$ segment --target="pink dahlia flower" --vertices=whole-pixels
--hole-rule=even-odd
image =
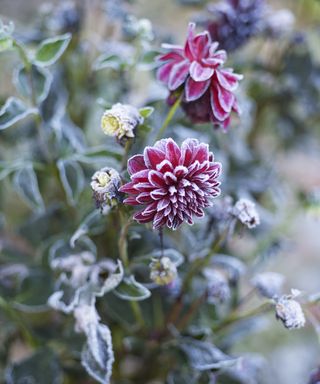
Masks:
[[[239,110],[234,92],[238,86],[238,82],[242,79],[242,75],[233,73],[232,69],[222,67],[227,59],[227,53],[223,50],[217,50],[219,44],[212,41],[208,31],[195,35],[195,24],[190,22],[189,27],[187,40],[184,47],[180,46],[164,44],[163,48],[170,49],[168,53],[160,55],[158,59],[162,64],[157,73],[158,79],[166,84],[172,95],[183,91],[182,107],[193,122],[212,122],[227,128],[230,122],[230,115],[232,111],[239,113]]]
[[[144,205],[144,209],[134,214],[134,219],[140,223],[153,222],[153,228],[158,229],[164,226],[174,229],[178,228],[185,220],[189,225],[193,225],[193,216],[200,217],[204,216],[203,208],[211,205],[210,200],[220,194],[218,177],[221,171],[221,164],[214,161],[213,153],[209,152],[208,145],[199,142],[195,139],[188,139],[183,142],[180,148],[172,138],[159,140],[153,147],[146,147],[143,155],[135,155],[128,160],[128,171],[132,180],[120,188],[120,191],[131,195],[123,202],[130,205]]]

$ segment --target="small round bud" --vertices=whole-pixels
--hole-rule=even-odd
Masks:
[[[281,320],[284,325],[287,329],[297,329],[303,327],[305,324],[305,317],[300,304],[295,300],[293,299],[291,295],[285,295],[276,300],[276,304],[275,308],[276,312],[276,318]]]
[[[135,130],[138,125],[142,124],[144,120],[137,109],[134,106],[118,103],[113,105],[111,109],[106,110],[103,115],[101,121],[101,127],[103,131],[106,135],[116,137],[118,141],[122,142],[128,139],[135,137]]]
[[[284,276],[278,273],[272,272],[264,272],[266,273],[257,274],[251,281],[252,285],[257,289],[261,296],[268,298],[272,298],[275,296],[280,294],[285,279]]]
[[[96,203],[97,208],[102,208],[109,203],[111,204],[113,199],[121,200],[120,197],[120,192],[118,191],[120,187],[121,181],[120,175],[116,170],[111,168],[106,167],[94,173],[93,177],[92,175],[91,187],[93,191],[93,196]]]
[[[174,281],[177,277],[177,269],[175,264],[167,257],[162,257],[159,259],[153,259],[151,263],[150,264],[151,273],[150,274],[150,279],[159,285],[165,285],[169,284]]]
[[[250,229],[254,228],[255,227],[260,224],[260,218],[258,213],[253,202],[247,199],[241,198],[243,199],[238,200],[235,205],[232,211],[232,213],[241,223],[245,225]]]

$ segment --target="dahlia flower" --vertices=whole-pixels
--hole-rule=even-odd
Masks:
[[[167,85],[170,92],[169,101],[178,94],[183,91],[182,102],[182,106],[189,117],[195,122],[211,122],[227,128],[230,122],[230,115],[232,111],[239,113],[238,105],[234,92],[243,76],[233,73],[232,69],[222,67],[227,59],[226,51],[218,50],[218,42],[212,42],[208,31],[195,35],[195,23],[189,23],[188,37],[184,47],[173,45],[164,45],[164,48],[169,49],[169,52],[161,55],[158,59],[162,64],[157,73],[158,79]]]
[[[123,202],[134,206],[142,205],[146,207],[134,215],[134,219],[140,223],[153,222],[153,228],[157,229],[166,226],[175,230],[185,221],[189,224],[193,225],[193,216],[200,217],[204,216],[203,208],[211,205],[210,200],[220,194],[218,177],[221,171],[221,164],[214,161],[213,155],[209,150],[207,144],[200,143],[195,139],[188,139],[183,142],[180,148],[172,138],[159,140],[153,147],[145,147],[144,154],[135,155],[128,160],[128,171],[131,177],[131,181],[120,188],[120,191],[131,195]]]
[[[207,28],[212,39],[219,42],[221,48],[232,51],[242,46],[252,37],[259,34],[262,30],[263,25],[266,14],[265,0],[225,0],[207,7],[209,11],[215,17],[207,22]]]

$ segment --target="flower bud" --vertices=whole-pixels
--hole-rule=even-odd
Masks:
[[[134,106],[118,103],[113,105],[111,109],[106,110],[103,115],[101,121],[101,127],[103,131],[106,135],[116,137],[118,141],[122,142],[125,140],[135,137],[135,130],[138,125],[142,124],[144,120],[137,109]]]
[[[276,312],[276,318],[281,320],[286,328],[290,330],[293,329],[297,329],[303,327],[305,324],[305,317],[300,304],[295,300],[294,300],[292,295],[285,295],[276,300],[276,304],[275,308]]]
[[[279,295],[285,279],[283,275],[273,272],[264,272],[266,273],[257,274],[251,281],[252,285],[257,289],[261,296],[268,298],[272,298],[277,295]]]
[[[92,175],[91,187],[93,191],[93,196],[96,203],[97,208],[103,209],[103,207],[109,203],[113,203],[113,199],[121,200],[119,190],[121,181],[119,173],[113,168],[106,167],[94,173],[93,177]]]
[[[174,281],[177,277],[177,269],[175,264],[167,257],[162,257],[159,259],[153,259],[151,263],[150,264],[151,274],[150,272],[150,277],[152,281],[159,285],[165,285],[169,284]]]
[[[260,218],[258,213],[253,202],[247,199],[243,198],[239,200],[238,200],[235,205],[232,212],[235,217],[243,224],[247,226],[250,230],[251,229],[255,227],[260,224]]]

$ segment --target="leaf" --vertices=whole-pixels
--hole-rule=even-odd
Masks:
[[[140,114],[143,118],[147,118],[154,112],[154,108],[149,106],[147,106],[143,108],[138,109]]]
[[[93,70],[97,71],[102,69],[109,68],[116,70],[121,69],[119,68],[123,65],[121,57],[115,54],[103,54],[97,58],[93,64]]]
[[[45,100],[48,95],[52,81],[52,76],[49,71],[44,68],[39,68],[34,65],[32,65],[30,73],[25,67],[18,68],[14,73],[13,77],[13,81],[18,91],[24,97],[28,99],[32,99],[34,93],[35,100],[38,105]],[[33,86],[33,91],[31,90]]]
[[[135,278],[132,274],[131,276],[127,277],[124,278],[122,282],[118,285],[116,289],[113,291],[115,295],[124,300],[141,301],[146,299],[150,297],[151,296],[151,292],[144,286],[135,280]]]
[[[0,130],[3,130],[13,125],[17,122],[21,120],[30,114],[36,114],[37,110],[34,108],[30,108],[25,105],[22,101],[11,96],[0,110]]]
[[[101,214],[99,210],[96,210],[87,215],[74,233],[70,239],[70,245],[73,249],[75,247],[75,243],[84,235],[88,234],[89,233],[94,234],[98,234],[102,232],[105,228],[105,224],[104,215]]]
[[[39,189],[37,177],[36,173],[34,171],[32,164],[31,164],[22,169],[17,171],[14,175],[13,180],[14,189],[17,191],[20,196],[26,203],[30,208],[40,211],[44,211],[44,203],[41,195]]]
[[[22,361],[13,364],[7,368],[6,375],[6,384],[30,383],[63,384],[63,374],[57,357],[50,348],[45,347],[37,350],[32,356]]]
[[[229,367],[233,365],[237,360],[232,358],[225,354],[211,343],[205,341],[201,341],[194,339],[185,337],[180,340],[179,346],[181,349],[187,356],[192,367],[197,370],[201,371],[215,369],[219,369]]]
[[[3,51],[9,50],[13,48],[13,42],[11,37],[9,36],[3,36],[5,37],[0,37],[0,52],[5,52]]]
[[[38,66],[43,67],[51,65],[55,63],[61,56],[64,52],[68,46],[71,40],[72,35],[69,33],[66,34],[47,39],[41,42],[35,54],[35,58],[34,63]]]
[[[112,372],[112,367],[114,360],[114,356],[112,344],[111,332],[107,326],[99,323],[91,322],[86,333],[87,337],[87,341],[83,349],[81,357],[81,363],[90,375],[99,382],[103,384],[109,384]]]
[[[57,163],[58,171],[59,169],[60,178],[64,188],[68,202],[70,205],[74,206],[77,202],[78,199],[85,185],[85,180],[83,171],[77,161],[65,159],[60,159]]]

